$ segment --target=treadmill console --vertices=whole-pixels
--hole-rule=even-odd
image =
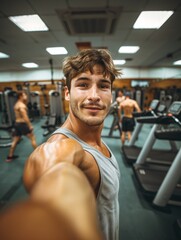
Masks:
[[[174,102],[173,102],[168,110],[168,113],[170,113],[174,115],[175,116],[179,116],[181,113],[181,102],[180,101],[176,101]]]
[[[156,99],[152,101],[150,105],[150,107],[152,110],[156,110],[159,104],[159,100]]]
[[[158,109],[157,109],[159,113],[164,113],[166,109],[166,106],[164,104],[160,104],[158,107]]]

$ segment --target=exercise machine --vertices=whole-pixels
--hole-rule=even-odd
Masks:
[[[62,124],[65,120],[65,115],[63,103],[63,98],[62,94],[63,84],[62,82],[58,82],[57,84],[57,88],[56,90],[52,90],[49,92],[50,104],[50,115],[55,115],[56,117],[56,125]]]
[[[180,199],[177,200],[181,200],[181,147],[177,154],[165,177],[158,190],[155,197],[154,196],[153,204],[157,206],[162,207],[166,206],[170,201],[171,197],[174,192],[175,188],[178,196],[180,192]],[[165,129],[159,130],[155,132],[155,136],[157,139],[168,140],[181,141],[181,122],[180,124],[180,128],[175,128]],[[181,207],[181,202],[178,201],[175,205],[180,205]],[[171,203],[174,204],[174,202]]]
[[[0,147],[8,147],[11,145],[12,141],[12,134],[13,126],[15,122],[15,119],[14,106],[17,100],[17,92],[10,90],[5,90],[5,91],[1,93],[1,101],[2,111],[0,128],[1,132],[0,136],[1,144],[0,142]],[[3,131],[5,133],[6,131],[6,135],[2,135]]]
[[[31,91],[30,94],[31,110],[31,114],[30,114],[33,118],[39,116],[40,116],[40,95],[39,91]]]
[[[170,127],[175,126],[181,127],[181,102],[173,102],[169,109],[168,114],[163,116],[156,117],[156,123],[154,129],[152,138],[148,139],[144,146],[142,151],[139,156],[136,162],[133,166],[133,169],[138,183],[143,194],[153,200],[161,185],[168,171],[169,173],[169,180],[171,175],[176,180],[172,180],[170,187],[170,193],[173,188],[173,184],[177,181],[177,185],[175,190],[170,201],[175,203],[181,200],[181,183],[179,179],[180,169],[180,164],[181,150],[178,150],[174,157],[168,154],[161,157],[162,161],[167,157],[172,161],[171,167],[167,165],[152,163],[147,161],[147,156],[152,146],[154,138],[159,137],[159,131],[165,131],[169,136],[169,128],[165,129],[157,126],[164,125],[169,125]],[[176,129],[177,130],[172,130],[172,138],[170,132],[170,137],[166,137],[170,140],[179,140],[178,134],[180,130]],[[176,174],[176,179],[173,173],[173,172]],[[156,203],[157,201],[155,198],[154,202]],[[178,167],[177,171],[174,170]]]
[[[156,140],[154,132],[163,128],[167,128],[170,124],[174,123],[174,119],[180,119],[181,113],[181,102],[173,102],[168,110],[167,114],[144,118],[138,118],[137,121],[143,123],[149,124],[153,124],[153,126],[137,158],[136,163],[140,164],[146,162],[144,161],[157,164],[166,165],[170,166],[171,163],[172,165],[172,161],[176,155],[178,151],[177,147],[174,141],[169,141],[171,149],[154,149],[153,147]],[[172,116],[171,118],[168,116]]]
[[[108,135],[102,135],[102,137],[116,138],[120,138],[122,130],[121,129],[121,128],[118,115],[118,111],[119,107],[117,102],[115,101],[112,105],[109,112],[109,115],[112,115],[112,120],[113,118],[111,125]],[[119,136],[116,136],[113,134],[115,130],[119,130]]]
[[[33,119],[32,112],[32,105],[31,101],[30,88],[30,83],[29,82],[25,82],[24,84],[26,93],[27,95],[27,99],[28,103],[27,101],[28,114],[30,118],[31,121]]]
[[[63,123],[65,119],[65,115],[63,106],[62,95],[62,86],[64,85],[59,84],[59,89],[57,90],[50,90],[49,93],[49,106],[46,101],[46,103],[45,108],[49,107],[49,112],[50,113],[46,112],[47,118],[46,123],[41,127],[45,129],[43,136],[45,136],[52,132],[55,128],[59,126]]]
[[[141,113],[137,112],[133,113],[133,115],[136,121],[136,126],[134,130],[131,138],[128,144],[123,145],[122,148],[123,155],[126,162],[126,163],[131,164],[135,162],[142,148],[136,145],[136,142],[142,129],[144,124],[137,121],[140,117],[147,118],[145,117],[156,116],[161,113],[165,110],[165,105],[159,103],[161,102],[157,99],[154,99],[151,103],[149,107],[150,110],[139,112]]]
[[[139,87],[136,87],[135,91],[133,93],[133,98],[138,104],[141,110],[142,108],[143,110],[144,96],[144,90]]]

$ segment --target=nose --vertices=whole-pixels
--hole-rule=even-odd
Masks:
[[[93,86],[89,89],[88,96],[88,100],[93,101],[99,101],[100,100],[99,91],[97,87],[98,86]]]

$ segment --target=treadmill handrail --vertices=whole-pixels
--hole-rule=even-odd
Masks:
[[[172,128],[168,129],[162,129],[155,131],[155,136],[157,139],[170,140],[177,141],[181,141],[181,129],[177,128]]]
[[[156,116],[156,113],[160,104],[160,101],[158,99],[154,99],[154,101],[153,99],[148,110],[144,110],[140,112],[133,112],[133,117],[136,118],[146,116]]]
[[[173,123],[179,123],[179,120],[175,117],[171,115],[163,115],[161,116],[157,116],[147,117],[139,118],[138,117],[137,122],[142,123],[147,123],[160,124],[167,125]]]
[[[134,114],[132,114],[134,118],[146,117],[157,116],[153,110],[148,110],[150,111],[135,112],[132,113]]]

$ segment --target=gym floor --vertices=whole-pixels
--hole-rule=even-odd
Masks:
[[[150,240],[154,239],[159,240],[176,240],[181,239],[181,235],[176,226],[176,219],[181,217],[181,207],[172,206],[170,205],[162,209],[157,209],[148,201],[142,195],[136,183],[133,171],[131,167],[125,163],[124,158],[121,152],[121,142],[119,138],[119,131],[115,130],[112,137],[104,137],[108,136],[112,120],[112,116],[108,116],[105,122],[105,126],[102,133],[103,139],[108,145],[115,155],[117,159],[121,172],[119,200],[120,206],[120,240]],[[30,143],[24,136],[16,148],[15,154],[20,156],[11,163],[6,163],[5,160],[7,156],[9,148],[0,148],[1,155],[0,168],[0,210],[10,204],[15,202],[28,196],[22,184],[22,174],[25,162],[27,158],[32,151],[33,150]],[[38,118],[32,122],[38,145],[42,143],[50,136],[43,137],[43,130],[41,127],[46,119]],[[137,144],[142,144],[150,129],[145,127]],[[157,143],[161,145],[161,142]]]

